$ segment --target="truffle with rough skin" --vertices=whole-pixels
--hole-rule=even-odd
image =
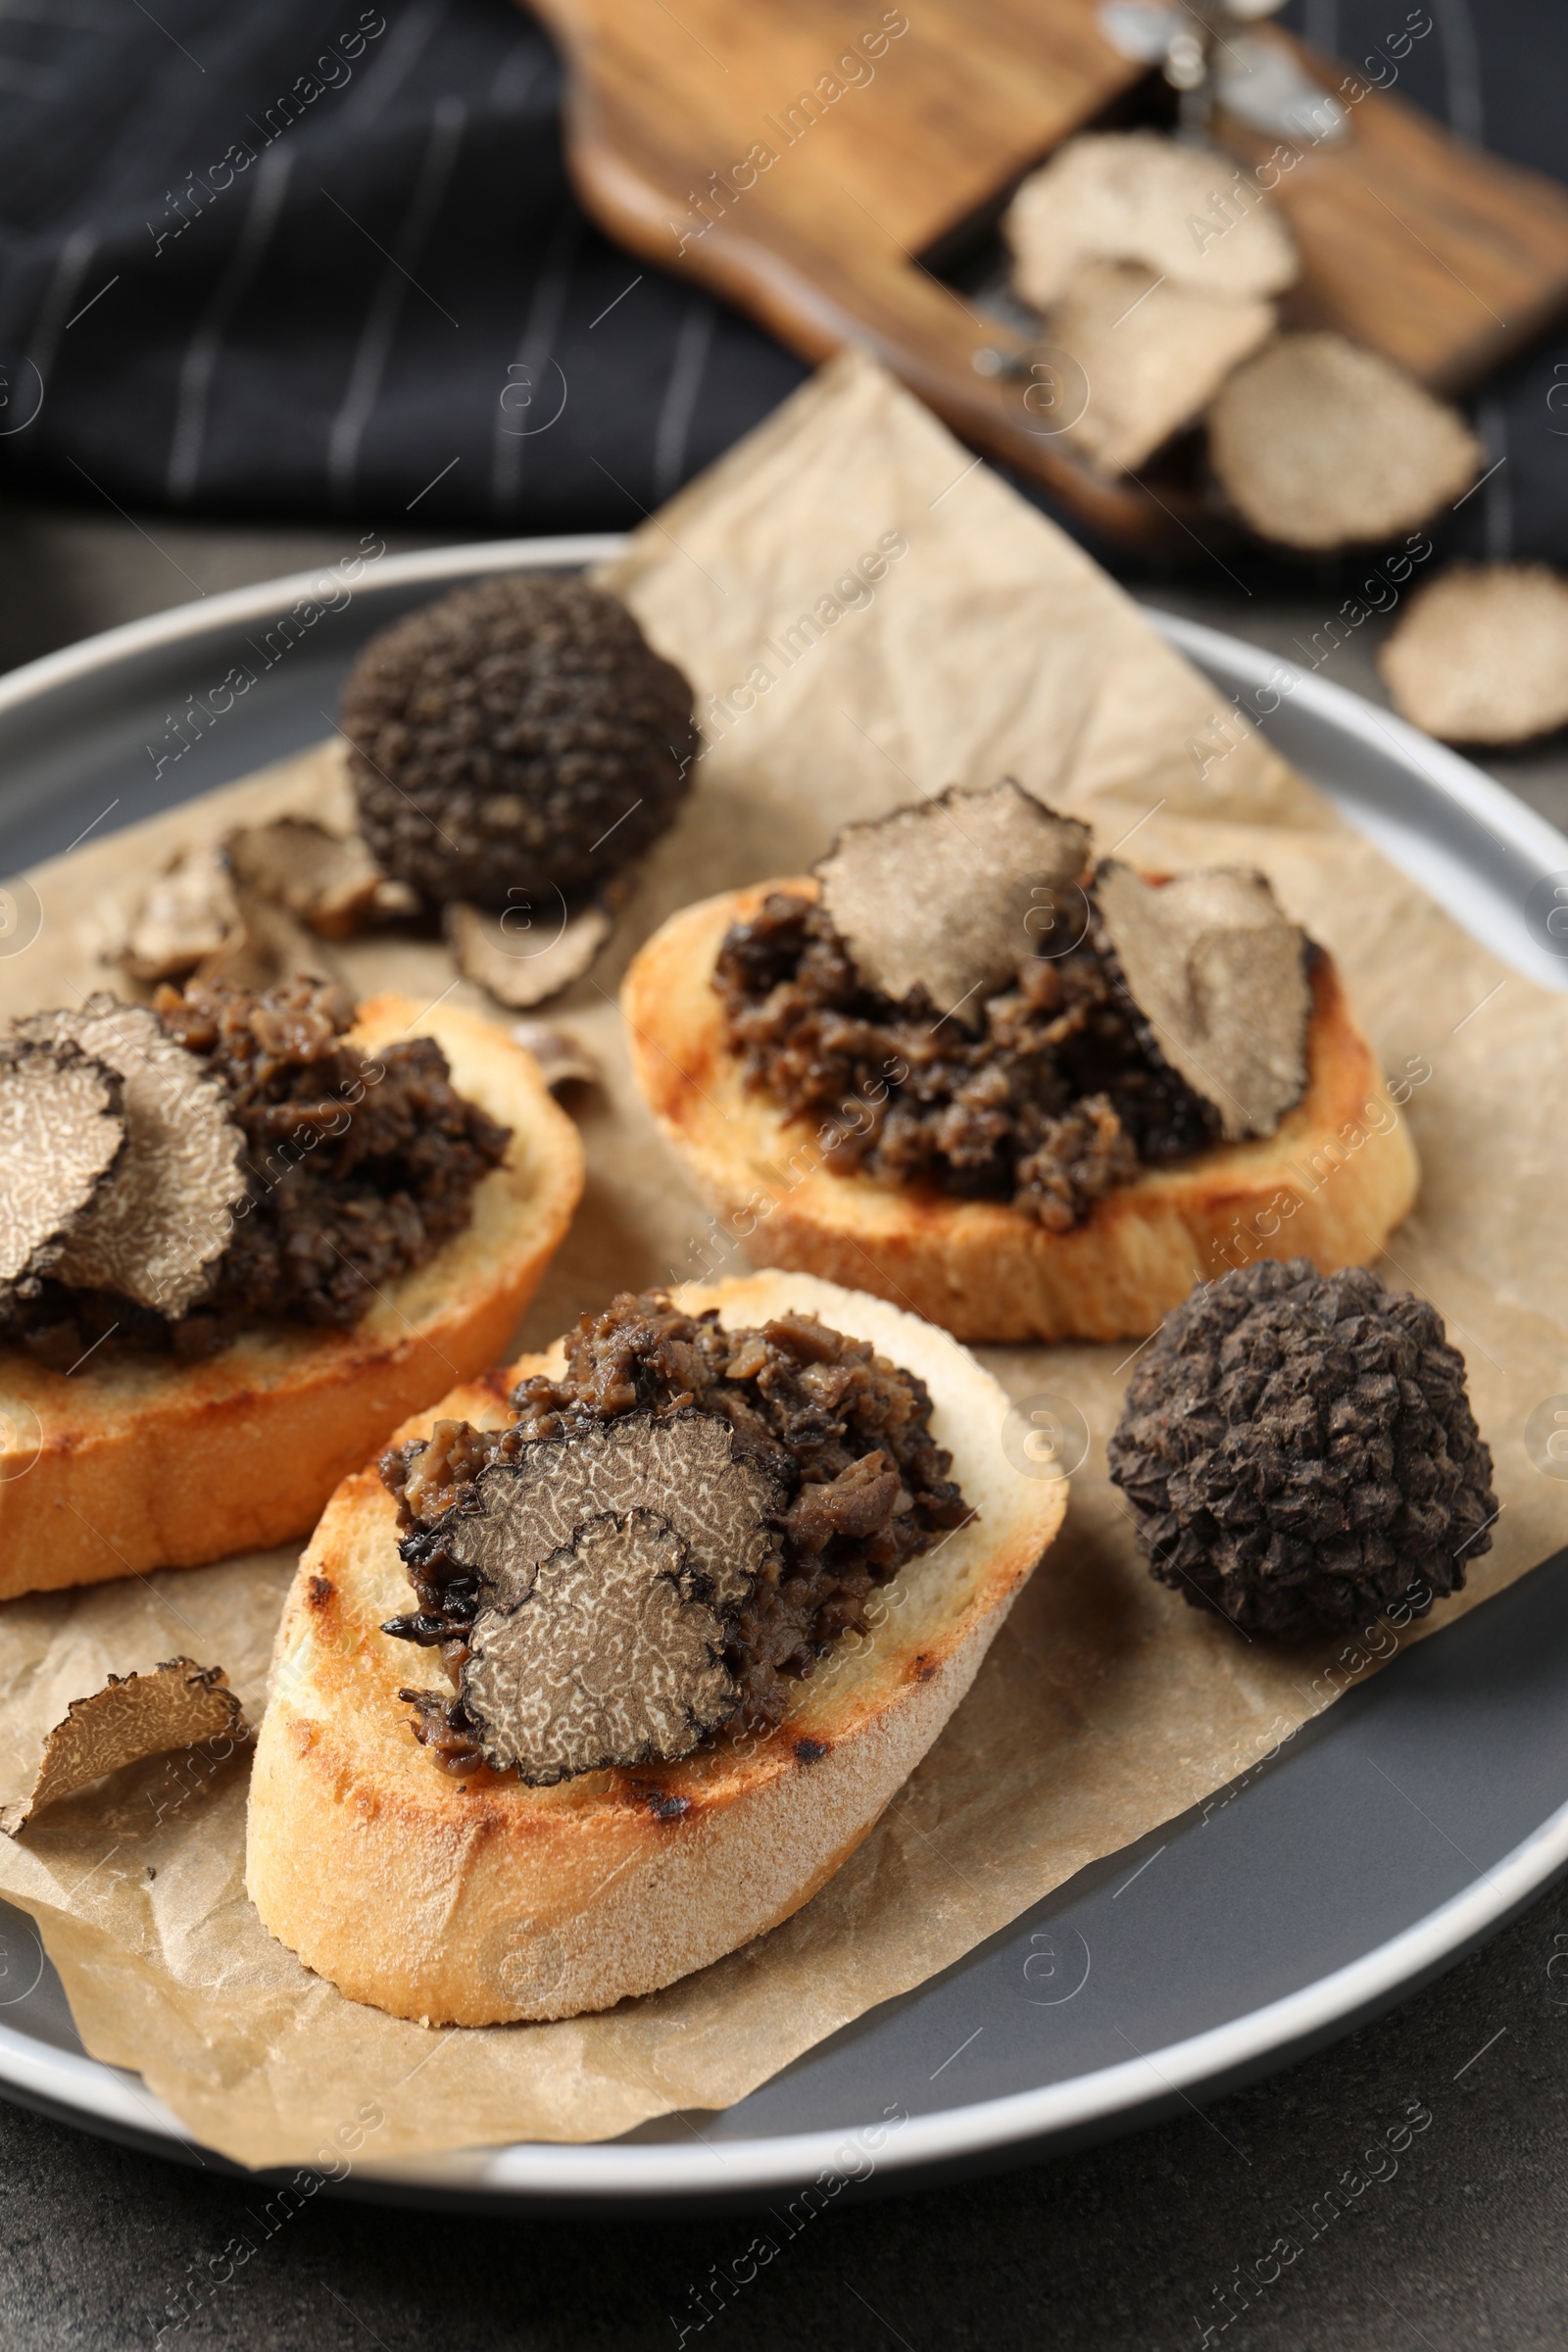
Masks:
[[[1108,1447],[1111,1478],[1126,1493],[1152,1576],[1250,1634],[1289,1639],[1359,1625],[1398,1602],[1417,1615],[1463,1587],[1469,1562],[1492,1545],[1492,1460],[1469,1406],[1464,1364],[1430,1302],[1389,1290],[1369,1268],[1348,1268],[1326,1277],[1300,1259],[1258,1262],[1199,1290],[1164,1323],[1129,1387],[1122,1418]]]
[[[62,1281],[79,1289],[112,1291],[175,1320],[200,1297],[232,1236],[232,1206],[245,1196],[244,1134],[230,1116],[227,1094],[166,1030],[156,1011],[98,993],[78,1010],[58,1009],[30,1017],[17,1026],[23,1041],[52,1048],[70,1044],[117,1071],[122,1081],[126,1148],[108,1184],[76,1217],[52,1271]]]
[[[1060,901],[1080,883],[1089,856],[1089,828],[1051,810],[1009,777],[993,787],[973,792],[951,787],[937,799],[896,809],[880,819],[846,827],[817,868],[824,910],[847,947],[861,982],[898,1004],[921,987],[937,1009],[975,1022],[980,1014],[975,999],[1014,981],[1020,963],[1040,952],[1042,928],[1059,916]]]
[[[662,1416],[634,1412],[562,1439],[537,1439],[480,1474],[476,1507],[461,1501],[437,1525],[433,1538],[448,1558],[477,1574],[481,1592],[458,1688],[486,1761],[540,1786],[589,1770],[683,1754],[733,1712],[741,1693],[719,1656],[734,1613],[749,1596],[777,1539],[768,1522],[780,1499],[776,1485],[755,1462],[737,1458],[732,1432],[717,1418],[686,1408]],[[441,1424],[407,1475],[415,1508],[442,1477],[456,1425]]]
[[[1284,917],[1263,875],[1233,867],[1191,871],[1154,887],[1119,861],[1107,860],[1097,873],[1095,900],[1126,986],[1164,1058],[1214,1110],[1228,1140],[1271,1134],[1306,1087],[1305,1040],[1312,1006],[1305,935]]]
[[[366,646],[345,687],[341,713],[364,834],[381,868],[435,906],[457,899],[495,908],[517,903],[512,893],[584,895],[638,856],[668,826],[685,792],[694,737],[691,689],[679,670],[651,650],[631,612],[618,599],[583,580],[518,572],[460,590],[395,623]]]
[[[112,1180],[126,1140],[122,1085],[115,1068],[76,1050],[73,1043],[28,1039],[0,1042],[0,1284],[11,1286],[56,1267],[68,1235]]]
[[[526,1785],[542,1786],[601,1768],[680,1757],[733,1714],[741,1693],[722,1661],[723,1622],[712,1601],[697,1596],[686,1544],[660,1514],[637,1508],[621,1519],[605,1514],[585,1522],[573,1541],[541,1563],[528,1599],[513,1609],[484,1612],[477,1621],[463,1686],[466,1708],[480,1729],[484,1760],[495,1769],[515,1769]]]

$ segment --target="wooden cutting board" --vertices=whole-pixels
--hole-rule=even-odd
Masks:
[[[730,299],[813,362],[852,342],[870,350],[973,445],[1045,487],[1093,528],[1132,546],[1177,545],[1198,502],[1177,480],[1103,480],[1062,440],[1060,376],[1030,366],[1037,345],[933,272],[930,256],[993,222],[1018,179],[1074,131],[1133,105],[1148,73],[1102,38],[1093,0],[923,0],[913,13],[860,0],[532,0],[567,60],[566,153],[584,204],[612,236],[652,263],[689,275]],[[1242,162],[1260,164],[1275,151],[1275,190],[1303,252],[1303,277],[1286,310],[1293,322],[1336,326],[1450,393],[1480,381],[1568,304],[1568,193],[1469,148],[1398,99],[1361,84],[1343,145],[1285,146],[1219,120],[1215,128]],[[1315,61],[1328,88],[1340,89],[1346,69]]]

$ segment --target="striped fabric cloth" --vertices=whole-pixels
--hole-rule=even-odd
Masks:
[[[709,296],[629,259],[591,227],[568,190],[560,146],[561,69],[543,31],[506,0],[0,0],[0,482],[22,492],[199,512],[407,517],[407,527],[543,531],[623,526],[667,496],[802,380],[802,364]]]
[[[226,514],[361,515],[438,531],[587,529],[630,524],[739,436],[802,379],[801,364],[721,303],[619,252],[588,222],[568,190],[560,144],[561,69],[542,30],[504,0],[0,0],[0,485],[26,495]],[[1539,170],[1564,170],[1568,43],[1555,0],[1295,0],[1289,16],[1319,45],[1360,66],[1417,18],[1430,28],[1401,51],[1397,88],[1467,135]],[[1494,468],[1443,534],[1453,552],[1568,560],[1568,339],[1516,364],[1472,406]]]

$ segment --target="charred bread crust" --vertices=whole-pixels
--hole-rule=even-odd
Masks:
[[[951,1337],[877,1299],[798,1275],[763,1274],[679,1292],[683,1306],[718,1306],[727,1324],[755,1325],[791,1308],[814,1312],[925,1380],[934,1397],[933,1426],[978,1517],[909,1562],[881,1593],[876,1629],[801,1681],[785,1720],[761,1739],[719,1737],[687,1758],[532,1788],[483,1768],[462,1783],[442,1774],[413,1740],[398,1692],[412,1673],[408,1646],[378,1629],[408,1598],[393,1503],[372,1466],[343,1482],[304,1557],[282,1621],[250,1795],[247,1886],[268,1929],[351,1997],[428,2024],[468,2025],[573,2015],[661,1987],[741,1946],[805,1904],[859,1843],[958,1705],[1008,1607],[1060,1525],[1066,1483],[1019,1476],[1001,1447],[1007,1396]],[[530,1357],[485,1384],[458,1390],[399,1435],[423,1435],[438,1416],[504,1422],[508,1388],[551,1359]]]
[[[253,1324],[220,1355],[184,1367],[161,1356],[102,1355],[67,1379],[15,1348],[0,1349],[0,1597],[107,1580],[155,1567],[194,1565],[305,1535],[342,1476],[361,1463],[393,1423],[490,1362],[504,1348],[568,1225],[583,1184],[583,1153],[574,1125],[553,1100],[534,1061],[490,1021],[447,1004],[425,1013],[414,1000],[388,993],[363,1003],[350,1042],[368,1054],[412,1032],[434,1037],[447,1054],[458,1089],[514,1131],[506,1161],[475,1187],[471,1223],[424,1264],[397,1280],[351,1331]]]
[[[644,1098],[710,1205],[757,1263],[803,1270],[869,1290],[973,1343],[1144,1338],[1203,1280],[1249,1258],[1308,1256],[1323,1272],[1373,1259],[1415,1197],[1416,1153],[1327,954],[1315,957],[1306,1094],[1270,1138],[1217,1147],[1178,1166],[1149,1170],[1097,1202],[1080,1226],[1054,1235],[1005,1203],[957,1200],[926,1185],[898,1185],[823,1168],[809,1123],[787,1122],[764,1095],[747,1090],[711,979],[719,945],[731,924],[755,914],[773,891],[813,897],[815,881],[796,878],[724,894],[680,910],[650,939],[628,969],[621,995],[633,1069]]]

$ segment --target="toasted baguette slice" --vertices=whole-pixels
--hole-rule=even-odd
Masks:
[[[678,1292],[687,1308],[718,1307],[726,1324],[755,1325],[790,1308],[815,1312],[926,1381],[934,1400],[933,1428],[977,1517],[912,1561],[873,1599],[874,1631],[845,1638],[799,1687],[785,1722],[760,1740],[723,1736],[680,1762],[597,1773],[539,1789],[482,1768],[464,1783],[446,1776],[413,1740],[400,1685],[446,1686],[428,1653],[379,1633],[380,1621],[409,1607],[410,1589],[396,1550],[395,1508],[372,1467],[345,1481],[304,1556],[282,1622],[251,1787],[247,1885],[269,1930],[351,1997],[425,2023],[469,2025],[568,2016],[659,1988],[733,1950],[801,1907],[857,1847],[963,1698],[994,1634],[1062,1519],[1066,1483],[1021,1476],[1003,1453],[1005,1393],[952,1338],[883,1302],[805,1276],[767,1274]],[[424,1434],[437,1416],[504,1423],[503,1396],[519,1377],[560,1363],[560,1348],[453,1394],[400,1435]]]
[[[757,1263],[807,1270],[876,1293],[974,1343],[1143,1338],[1187,1297],[1195,1283],[1260,1256],[1307,1256],[1324,1271],[1372,1259],[1413,1200],[1418,1176],[1414,1150],[1327,956],[1316,962],[1306,1094],[1270,1138],[1220,1146],[1173,1168],[1151,1170],[1101,1200],[1077,1228],[1054,1235],[1004,1203],[961,1200],[929,1187],[828,1172],[811,1122],[787,1121],[764,1094],[748,1090],[710,979],[724,933],[776,891],[814,897],[814,880],[773,881],[699,903],[673,915],[644,947],[626,974],[621,1002],[640,1089],[709,1202]]]
[[[535,1062],[491,1022],[447,1004],[423,1014],[414,1001],[390,993],[363,1003],[350,1042],[368,1054],[413,1034],[433,1036],[448,1057],[455,1087],[514,1131],[506,1162],[475,1187],[470,1226],[380,1296],[360,1323],[346,1333],[259,1321],[212,1360],[181,1367],[167,1356],[103,1349],[69,1377],[45,1369],[19,1348],[0,1349],[0,1597],[116,1578],[148,1568],[198,1564],[307,1534],[336,1485],[401,1418],[491,1362],[505,1347],[569,1221],[583,1185],[583,1154],[574,1125],[552,1099]]]

